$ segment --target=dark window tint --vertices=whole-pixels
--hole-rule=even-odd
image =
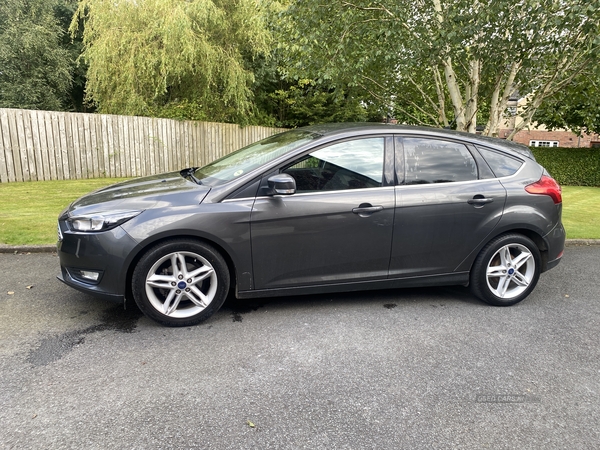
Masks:
[[[504,177],[512,175],[519,169],[523,162],[513,157],[480,147],[477,147],[479,151],[486,161],[494,173],[496,177]]]
[[[404,184],[421,184],[453,182],[474,180],[478,178],[477,166],[472,155],[464,145],[440,140],[417,138],[404,138],[403,143],[406,163]]]
[[[344,142],[327,147],[310,153],[282,171],[296,178],[297,192],[324,191],[381,187],[383,180],[384,138],[371,138]]]

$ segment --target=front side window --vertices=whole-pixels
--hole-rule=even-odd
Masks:
[[[287,173],[296,179],[296,192],[330,191],[379,187],[383,186],[384,138],[369,138],[343,142],[326,147],[310,153],[297,160],[291,165],[286,167],[282,172]]]
[[[469,150],[462,144],[434,139],[416,138],[403,138],[403,142],[405,158],[405,185],[443,183],[476,180],[478,179],[477,165]]]

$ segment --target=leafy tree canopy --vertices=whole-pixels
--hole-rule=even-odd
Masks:
[[[252,88],[254,103],[250,120],[254,123],[264,125],[290,128],[326,122],[357,122],[374,120],[379,122],[385,115],[375,103],[364,100],[364,95],[357,89],[350,89],[346,86],[337,87],[330,84],[306,78],[293,79],[284,75],[281,70],[281,57],[276,50],[267,56],[258,58],[252,62],[252,67],[256,80]]]
[[[0,5],[0,107],[55,110],[63,109],[65,99],[71,85],[71,75],[74,59],[62,45],[65,32],[55,14],[55,9],[60,4],[59,0],[1,0]]]
[[[600,67],[596,66],[595,71],[591,73],[584,72],[576,77],[553,97],[543,104],[536,113],[534,119],[552,129],[561,128],[567,128],[579,133],[584,132],[593,132],[600,133]]]
[[[62,47],[69,52],[69,59],[72,61],[71,86],[64,101],[65,110],[80,112],[93,112],[94,106],[85,103],[85,90],[87,67],[83,60],[79,58],[81,54],[83,46],[82,39],[82,33],[77,33],[73,35],[69,31],[73,18],[78,7],[79,0],[58,0],[55,9],[55,15],[64,31],[61,43]]]
[[[87,99],[99,106],[100,112],[145,115],[153,114],[177,117],[180,113],[195,118],[215,120],[239,120],[250,108],[250,85],[254,81],[253,74],[247,67],[247,61],[256,55],[269,49],[271,36],[266,26],[266,7],[254,0],[81,0],[72,27],[73,32],[78,29],[80,18],[83,23],[83,57],[89,65],[87,76]]]
[[[338,85],[343,84],[359,88],[371,98],[386,104],[408,122],[430,124],[474,132],[479,120],[486,124],[485,134],[496,135],[509,98],[513,93],[529,94],[525,120],[519,127],[527,126],[540,106],[574,81],[577,76],[590,70],[597,63],[599,50],[600,0],[393,0],[335,0],[327,3],[317,0],[295,1],[282,15],[280,47],[288,57],[286,65],[289,75],[298,78],[310,76]]]

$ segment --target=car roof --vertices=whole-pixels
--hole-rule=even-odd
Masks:
[[[300,129],[326,136],[332,136],[339,135],[342,137],[347,134],[354,135],[358,134],[379,133],[386,133],[418,134],[416,135],[424,134],[444,138],[455,138],[475,144],[478,144],[493,148],[515,152],[530,159],[535,160],[531,150],[525,145],[499,138],[478,135],[473,133],[461,132],[453,130],[429,127],[376,123],[327,123],[308,126]]]

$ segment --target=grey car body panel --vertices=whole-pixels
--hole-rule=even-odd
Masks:
[[[453,272],[467,256],[471,250],[484,242],[500,221],[506,200],[506,192],[500,181],[492,179],[467,182],[424,185],[396,186],[396,211],[390,271],[390,277],[423,275]],[[493,200],[481,206],[468,204],[468,200],[479,197]],[[424,234],[428,239],[423,239]]]
[[[329,283],[351,280],[387,279],[394,218],[394,187],[379,188],[299,194],[295,195],[257,198],[253,208],[251,225],[255,288],[262,289],[300,285]],[[361,205],[382,206],[383,210],[368,214],[356,214],[351,210]]]
[[[152,216],[171,217],[186,208],[196,210],[210,189],[185,179],[177,172],[173,172],[154,176],[138,178],[113,185],[93,192],[84,196],[72,203],[58,220],[64,237],[63,241],[58,243],[58,251],[61,258],[61,266],[104,271],[99,284],[88,287],[91,294],[104,292],[111,296],[123,296],[126,289],[127,266],[145,246],[139,244],[150,236],[161,232],[160,227],[154,228],[155,222],[145,222]],[[102,233],[87,233],[70,230],[65,223],[66,217],[76,217],[86,214],[107,214],[119,210],[144,211],[125,225],[144,223],[143,227],[136,228],[136,237],[130,236],[122,226]],[[74,279],[62,269],[62,281],[81,290],[89,286]]]
[[[194,182],[185,179],[177,172],[163,174],[139,178],[119,183],[97,190],[82,197],[73,202],[68,209],[68,214],[72,217],[80,215],[115,211],[120,210],[142,210],[162,205],[158,203],[169,206],[191,202],[200,203],[208,191],[209,187],[199,186]]]
[[[260,296],[408,286],[466,284],[472,264],[482,247],[497,235],[517,229],[529,230],[542,238],[548,250],[548,262],[556,261],[564,245],[564,230],[560,221],[561,205],[554,205],[550,197],[526,194],[524,186],[539,179],[543,169],[523,151],[502,141],[454,131],[376,124],[313,125],[304,129],[318,134],[314,140],[230,182],[214,187],[199,185],[175,172],[132,180],[102,189],[75,201],[60,219],[64,240],[58,244],[63,281],[80,290],[110,298],[121,298],[127,291],[128,277],[140,255],[161,240],[180,237],[199,238],[211,243],[229,258],[235,272],[237,295],[242,298]],[[523,159],[523,167],[512,177],[428,186],[392,186],[372,189],[298,194],[282,197],[255,197],[261,179],[305,152],[346,139],[372,136],[418,136],[460,141],[468,145],[472,152],[475,145],[481,145]],[[65,218],[83,214],[109,212],[117,210],[144,210],[139,215],[113,230],[97,233],[80,233],[69,230]],[[85,285],[70,277],[64,266],[103,270],[103,277],[97,285]],[[384,209],[362,218],[350,210],[362,203],[382,205]],[[479,209],[466,203],[476,192],[495,199]],[[443,224],[452,231],[437,234],[433,232],[433,223]],[[395,160],[386,152],[386,174],[392,173],[389,166]],[[421,241],[422,254],[416,239],[429,232],[429,240]],[[293,262],[286,267],[283,262],[287,256]],[[360,233],[369,233],[368,239],[359,239]],[[416,268],[408,269],[408,263],[416,263]],[[477,162],[481,165],[481,155],[475,155]],[[426,222],[431,214],[439,217]],[[294,260],[303,254],[307,259]],[[438,259],[432,251],[437,248]]]
[[[297,286],[284,288],[270,289],[260,289],[248,291],[242,291],[237,293],[237,297],[243,299],[248,298],[271,297],[283,295],[302,295],[341,292],[350,292],[360,290],[369,290],[403,288],[431,286],[467,285],[469,281],[469,272],[456,272],[454,273],[390,279],[355,282],[334,283],[306,286]]]
[[[543,251],[550,250],[547,260],[551,261],[557,258],[564,248],[565,234],[560,221],[562,208],[562,204],[555,205],[553,201],[549,196],[528,194],[524,189],[525,186],[539,180],[543,173],[543,168],[537,164],[524,164],[517,173],[512,176],[498,179],[506,189],[507,197],[503,213],[492,234],[478,246],[474,247],[468,256],[456,267],[455,271],[469,270],[482,247],[496,236],[517,230],[525,230],[533,233],[544,241],[544,247]],[[562,238],[560,235],[562,229]]]
[[[147,211],[122,226],[140,244],[128,262],[134,261],[141,252],[158,241],[170,238],[195,237],[211,242],[222,249],[233,261],[240,289],[252,289],[251,276],[252,266],[250,240],[250,218],[253,199],[240,199],[234,202],[218,203],[205,203],[184,207],[159,209]]]
[[[544,236],[544,240],[547,245],[547,265],[541,269],[544,271],[548,270],[554,267],[560,262],[565,244],[566,238],[566,233],[562,223],[560,221],[551,232]]]
[[[68,230],[62,220],[60,224],[64,239],[58,242],[57,248],[61,263],[61,280],[67,284],[91,294],[116,299],[122,298],[125,291],[123,281],[124,277],[122,272],[124,263],[138,244],[120,227],[100,233],[75,233]],[[102,273],[101,278],[98,283],[93,285],[76,280],[69,272],[69,268],[98,271]]]

